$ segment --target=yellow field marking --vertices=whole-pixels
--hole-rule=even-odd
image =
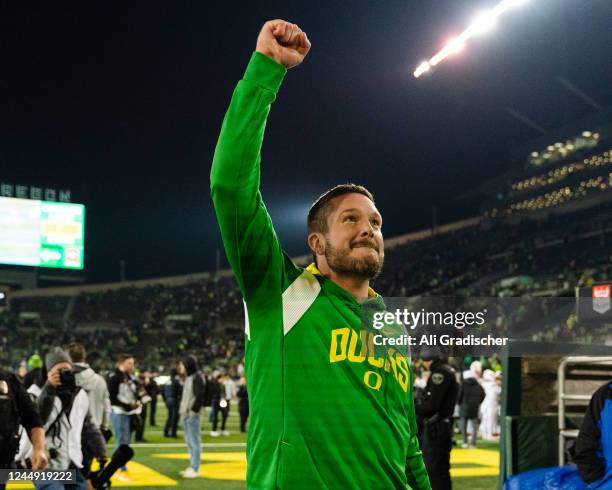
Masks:
[[[117,480],[116,475],[111,479],[112,485],[114,487],[150,486],[174,486],[179,485],[177,481],[166,476],[140,463],[131,461],[127,465],[127,470],[133,480],[132,482],[122,482]]]
[[[203,452],[201,458],[206,464],[201,465],[199,473],[201,477],[210,479],[246,481],[246,453],[242,452]],[[189,453],[158,453],[151,456],[158,458],[178,460],[189,460]]]
[[[470,477],[497,476],[499,472],[499,455],[496,451],[480,449],[453,449],[451,453],[451,475],[453,478]],[[246,452],[202,452],[202,459],[204,463],[200,468],[200,476],[209,479],[245,481],[246,477]],[[146,466],[136,462],[129,462],[128,470],[134,482],[120,482],[113,478],[112,485],[118,487],[155,486],[176,486],[180,483],[157,472]],[[150,456],[157,458],[188,461],[189,453],[157,453]],[[28,483],[12,483],[7,486],[7,490],[18,489],[32,489],[32,485]],[[453,464],[473,464],[479,466],[464,468],[452,468]],[[177,470],[177,478],[180,479]]]
[[[477,449],[454,449],[451,453],[451,464],[473,464],[478,466],[467,468],[451,468],[451,477],[466,477],[497,476],[499,472],[499,453],[491,450]],[[244,481],[246,477],[246,454],[242,452],[203,452],[202,461],[208,463],[200,467],[200,475],[204,478],[230,480],[239,480]],[[165,459],[188,460],[190,456],[186,453],[158,453],[151,456]]]
[[[499,472],[499,469],[494,467],[476,467],[472,468],[451,468],[450,473],[452,478],[469,477],[494,476],[498,476]]]
[[[458,477],[498,476],[499,472],[499,453],[496,451],[480,449],[453,449],[451,452],[451,477]],[[453,464],[473,464],[479,466],[463,468],[452,468]]]
[[[144,465],[136,462],[129,462],[127,465],[128,472],[134,481],[128,482],[122,482],[117,480],[115,475],[111,480],[113,488],[114,487],[170,486],[177,486],[179,482],[159,473]],[[7,486],[7,490],[12,489],[30,489],[35,487],[28,482],[27,484],[21,483],[16,484],[12,483]],[[97,463],[92,464],[92,470],[97,470]]]
[[[499,467],[499,453],[496,451],[480,449],[453,449],[451,452],[451,464],[467,464],[465,463],[487,466],[492,466]]]

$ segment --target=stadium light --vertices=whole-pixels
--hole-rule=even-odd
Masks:
[[[469,28],[474,35],[484,34],[492,30],[496,26],[497,17],[493,11],[487,11],[479,14]]]
[[[459,38],[454,38],[449,41],[447,45],[448,54],[451,55],[451,54],[455,54],[463,50],[465,44],[462,40],[462,39],[458,37]]]
[[[454,54],[460,51],[464,48],[466,41],[475,36],[483,34],[493,29],[497,22],[498,17],[509,10],[523,5],[530,0],[503,0],[491,10],[480,13],[468,28],[458,36],[452,39],[437,53],[428,60],[421,63],[413,72],[414,77],[418,78],[425,73],[429,72],[431,68],[436,66],[449,56]]]
[[[423,74],[429,71],[430,71],[431,67],[430,63],[428,61],[424,61],[415,69],[414,74],[415,78],[417,78]]]
[[[495,6],[493,10],[496,15],[500,15],[508,10],[522,6],[530,0],[504,0]]]

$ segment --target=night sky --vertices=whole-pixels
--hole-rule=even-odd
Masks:
[[[479,200],[456,198],[507,169],[509,150],[540,135],[503,111],[509,106],[550,130],[596,112],[561,86],[555,77],[564,76],[603,106],[612,106],[612,3],[608,0],[535,0],[504,16],[492,34],[470,41],[465,51],[444,63],[430,78],[415,80],[411,74],[417,64],[439,50],[448,38],[464,30],[478,11],[497,2],[465,0],[203,2],[5,2],[0,9],[0,181],[72,189],[75,201],[87,204],[86,265],[88,282],[113,281],[119,279],[119,260],[125,259],[128,279],[204,271],[215,267],[215,249],[222,247],[209,196],[209,171],[219,128],[234,87],[244,71],[263,21],[278,17],[297,23],[306,31],[314,47],[303,64],[288,73],[269,119],[262,157],[262,192],[286,250],[293,255],[306,253],[305,216],[310,203],[327,188],[347,180],[363,184],[372,190],[385,220],[385,237],[429,227],[435,205],[439,224],[478,213]]]

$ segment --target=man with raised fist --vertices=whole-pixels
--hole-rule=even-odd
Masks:
[[[381,271],[384,255],[382,220],[371,193],[361,185],[343,184],[328,190],[313,204],[307,216],[308,242],[315,262],[305,269],[296,266],[281,248],[259,191],[260,154],[267,117],[287,70],[300,64],[312,47],[307,35],[296,25],[279,19],[265,22],[244,76],[236,87],[221,130],[211,172],[211,192],[226,252],[244,298],[246,315],[246,373],[252,417],[247,442],[247,487],[259,489],[431,489],[417,440],[411,376],[405,357],[391,349],[385,356],[374,352],[361,322],[363,308],[384,308],[381,297],[369,287],[370,280]]]

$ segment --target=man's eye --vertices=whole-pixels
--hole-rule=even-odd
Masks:
[[[345,222],[348,221],[352,222],[356,222],[356,218],[353,216],[346,216],[344,220]]]
[[[377,226],[375,227],[380,227],[381,225],[380,221],[376,219],[372,219],[371,221],[372,225]]]

